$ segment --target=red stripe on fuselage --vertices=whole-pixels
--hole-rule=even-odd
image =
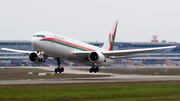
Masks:
[[[95,50],[82,46],[72,43],[66,41],[53,38],[45,38],[40,40],[41,41],[50,41],[59,43],[64,44],[70,47],[75,47],[73,48],[78,49],[86,51],[95,51]]]

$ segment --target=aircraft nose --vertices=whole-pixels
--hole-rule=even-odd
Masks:
[[[40,45],[39,41],[40,43],[40,38],[34,37],[33,39],[32,37],[31,43],[32,45],[35,50],[39,50],[39,43]]]

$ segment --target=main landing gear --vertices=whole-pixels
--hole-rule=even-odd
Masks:
[[[93,73],[99,72],[99,67],[95,67],[95,63],[93,63],[92,69],[91,67],[89,71],[91,72],[89,73],[95,72]]]
[[[56,70],[54,70],[56,74],[58,71],[59,73],[64,72],[64,69],[65,68],[61,67],[61,62],[64,61],[59,58],[57,58],[57,61],[58,67],[54,69]]]

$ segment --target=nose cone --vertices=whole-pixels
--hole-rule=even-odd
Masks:
[[[34,49],[36,50],[40,50],[40,46],[41,40],[40,42],[41,38],[35,37],[33,37],[31,41],[31,43]]]

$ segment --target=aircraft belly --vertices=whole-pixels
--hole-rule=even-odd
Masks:
[[[71,53],[70,47],[69,49],[67,46],[65,46],[58,44],[55,43],[55,45],[56,49],[55,47],[56,51],[55,54],[56,52],[55,57],[60,57],[60,55],[62,59],[64,59],[68,58]]]
[[[50,56],[54,56],[56,52],[55,47],[55,45],[51,43],[47,42],[44,42],[43,46],[42,44],[40,48],[46,55]]]
[[[93,66],[93,63],[86,59],[84,59],[88,57],[87,56],[85,57],[78,57],[72,54],[72,52],[74,49],[70,47],[65,46],[60,44],[49,42],[42,42],[40,46],[39,44],[40,48],[39,46],[38,49],[42,50],[44,53],[50,57],[59,58],[72,62],[81,64],[89,66]],[[95,63],[95,66],[98,67],[107,65],[114,62],[112,61],[114,60],[107,59],[106,62],[99,63]]]

